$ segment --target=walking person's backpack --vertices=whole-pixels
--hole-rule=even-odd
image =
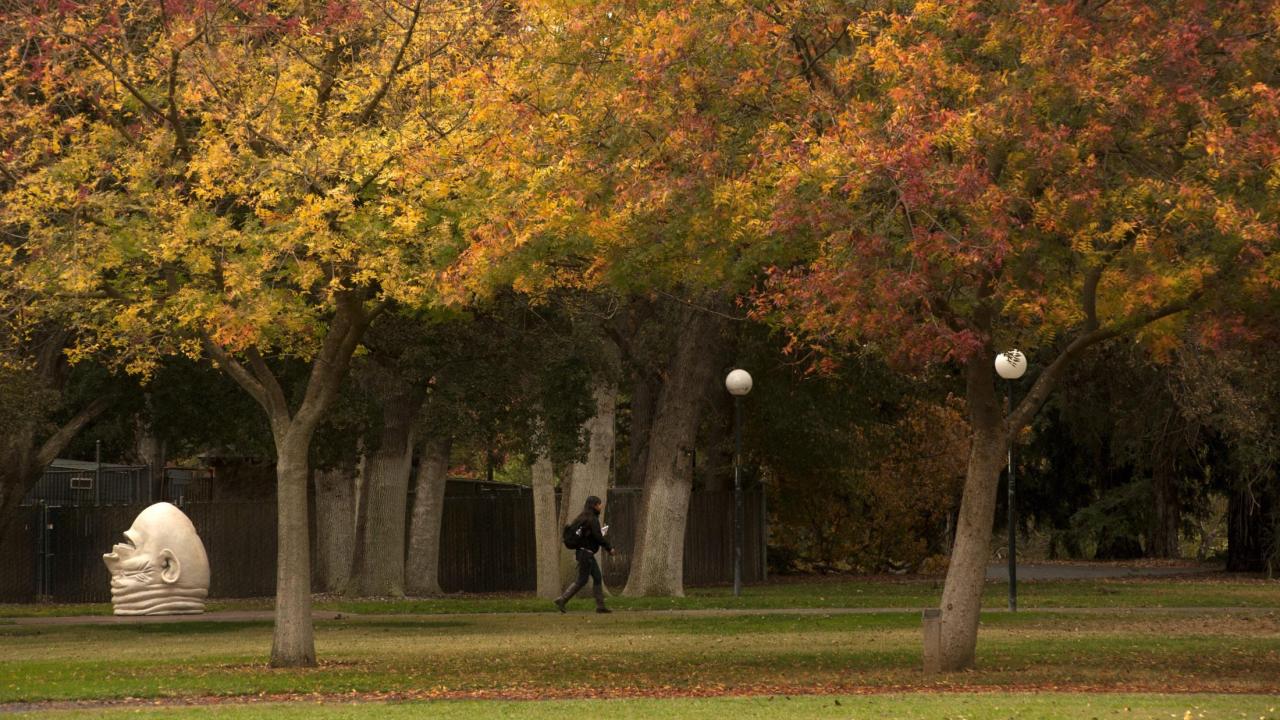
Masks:
[[[576,550],[581,546],[583,539],[583,535],[585,528],[581,522],[576,522],[564,526],[563,533],[563,543],[566,548],[572,550]]]

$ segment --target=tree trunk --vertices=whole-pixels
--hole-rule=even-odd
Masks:
[[[389,374],[381,378],[382,430],[378,447],[368,458],[359,514],[356,521],[356,542],[347,594],[357,596],[380,596],[403,597],[405,593],[406,524],[408,488],[411,475],[414,427],[426,391]]]
[[[277,494],[278,540],[275,621],[271,659],[272,667],[310,667],[316,665],[312,617],[311,574],[308,517],[308,456],[311,434],[308,428],[299,428],[293,423],[282,439],[277,441]]]
[[[333,405],[355,349],[369,324],[385,305],[367,312],[358,293],[340,292],[335,298],[336,309],[318,354],[313,359],[303,395],[295,413],[282,386],[256,347],[247,348],[243,353],[247,366],[207,335],[203,337],[203,345],[220,367],[266,411],[276,446],[278,535],[275,622],[270,664],[274,667],[314,667],[316,663],[311,606],[311,571],[308,494],[308,456],[315,429]]]
[[[24,497],[41,479],[46,468],[83,429],[99,417],[110,404],[110,397],[100,396],[81,409],[42,441],[33,425],[22,427],[0,440],[0,541],[7,536],[8,524],[12,522]]]
[[[16,519],[22,500],[30,486],[30,477],[23,469],[7,465],[0,466],[0,552],[9,552],[3,545],[3,541],[8,535],[9,525]],[[0,457],[1,464],[4,458]]]
[[[538,457],[532,468],[532,477],[536,570],[536,592],[538,597],[548,599],[557,598],[560,592],[559,556],[560,534],[556,527],[556,515],[553,466],[549,458],[544,455]]]
[[[167,443],[153,434],[150,422],[146,418],[152,415],[152,401],[150,393],[146,393],[144,400],[147,412],[135,417],[135,430],[136,434],[135,453],[140,462],[148,466],[149,472],[147,501],[158,501],[166,499],[161,494],[166,490],[165,471],[167,463]]]
[[[1228,539],[1226,569],[1231,572],[1275,572],[1275,560],[1272,553],[1275,545],[1280,542],[1280,493],[1261,482],[1253,487],[1237,487],[1229,495],[1227,521]],[[1280,479],[1273,478],[1271,482],[1280,487]]]
[[[355,468],[343,466],[315,471],[312,478],[315,486],[316,526],[316,586],[323,592],[340,593],[344,591],[349,580],[354,546],[355,511],[354,506]]]
[[[700,481],[699,490],[729,493],[734,490],[734,438],[732,432],[734,421],[733,398],[721,383],[712,383],[708,389],[707,409],[712,415],[705,424],[706,436],[702,445],[704,450],[698,457],[698,475]]]
[[[970,360],[966,368],[967,395],[973,436],[953,546],[942,596],[941,670],[954,671],[972,667],[974,660],[982,595],[990,553],[990,546],[999,477],[1007,457],[1009,436],[994,389],[993,374],[987,353]]]
[[[650,437],[657,397],[660,386],[657,379],[642,370],[638,373],[632,388],[632,394],[630,400],[630,420],[628,434],[628,472],[624,478],[620,478],[620,483],[632,487],[643,487],[645,483]]]
[[[683,552],[690,492],[692,488],[693,455],[699,421],[707,384],[713,382],[718,360],[714,351],[719,339],[720,322],[708,312],[690,308],[686,310],[674,356],[668,370],[668,376],[659,394],[650,436],[644,486],[635,536],[630,573],[624,594],[630,596],[683,596]]]
[[[940,669],[947,671],[961,670],[973,666],[985,573],[989,557],[996,492],[1013,433],[1029,424],[1076,357],[1091,347],[1187,309],[1199,295],[1171,303],[1151,311],[1100,328],[1096,316],[1096,291],[1103,269],[1097,268],[1086,277],[1082,298],[1086,319],[1085,328],[1037,377],[1022,401],[1003,418],[994,388],[993,348],[988,343],[965,363],[966,393],[970,414],[972,442],[956,532],[956,536],[941,600]],[[985,283],[973,320],[976,329],[990,339],[995,311]]]
[[[596,408],[592,417],[586,421],[585,426],[589,440],[586,462],[573,464],[568,481],[562,489],[559,522],[561,528],[568,523],[583,509],[587,497],[594,496],[607,500],[609,481],[613,460],[616,436],[616,425],[617,385],[609,381],[598,382],[593,391]],[[557,543],[559,547],[559,578],[562,585],[567,584],[577,571],[577,564],[573,552],[563,547],[563,543]],[[605,512],[609,512],[606,503]],[[602,514],[601,523],[605,522]]]
[[[442,593],[439,578],[440,539],[444,501],[452,440],[449,435],[428,434],[423,443],[413,502],[406,574],[407,589],[414,595],[438,595]]]
[[[1179,497],[1174,454],[1167,450],[1158,453],[1152,475],[1152,506],[1151,525],[1148,532],[1146,556],[1156,558],[1180,558],[1181,501]]]
[[[0,442],[0,543],[6,537],[9,524],[13,521],[26,494],[39,480],[43,472],[43,467],[36,467],[31,456],[33,433],[21,431]],[[0,552],[6,551],[1,545]]]

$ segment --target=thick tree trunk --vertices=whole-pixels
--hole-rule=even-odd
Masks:
[[[1009,436],[994,389],[993,374],[987,355],[981,355],[970,361],[966,369],[967,396],[973,436],[953,546],[942,596],[941,669],[945,671],[961,670],[973,666],[982,595],[989,558],[997,488],[1001,471],[1006,462]]]
[[[275,621],[271,659],[272,667],[310,667],[316,664],[312,616],[311,575],[308,510],[308,455],[311,433],[307,428],[299,428],[293,425],[277,443],[277,494],[278,540]]]
[[[538,598],[555,599],[560,593],[559,555],[560,534],[557,530],[553,466],[549,458],[540,455],[532,467],[532,477],[536,570],[536,591]]]
[[[368,457],[365,469],[365,481],[356,523],[356,544],[353,556],[351,574],[346,591],[348,595],[402,597],[405,593],[406,519],[414,437],[414,426],[426,392],[396,378],[383,378],[385,392],[381,392],[383,425],[378,448]]]
[[[31,433],[20,432],[0,443],[0,543],[6,537],[9,524],[13,521],[26,494],[39,480],[44,468],[36,466],[31,457]],[[0,552],[6,551],[1,545]]]
[[[316,526],[316,586],[323,592],[340,593],[344,591],[349,580],[354,546],[355,513],[354,508],[355,468],[343,466],[315,471],[312,476],[315,488]]]
[[[635,536],[631,567],[624,594],[630,596],[683,596],[683,552],[690,492],[692,488],[693,455],[699,421],[707,384],[713,382],[718,361],[715,349],[719,342],[720,324],[714,316],[704,311],[689,309],[686,313],[667,378],[660,392],[650,435],[644,487]]]
[[[245,365],[209,336],[203,337],[204,346],[220,367],[264,409],[270,422],[277,453],[277,498],[278,528],[275,624],[270,662],[273,667],[314,667],[316,663],[311,607],[311,571],[308,494],[308,456],[315,429],[332,406],[359,340],[382,305],[367,313],[358,294],[342,292],[335,298],[336,310],[320,349],[313,360],[303,395],[295,413],[282,386],[255,346],[244,350]]]
[[[423,442],[419,467],[415,485],[406,574],[407,591],[415,595],[438,595],[442,593],[439,576],[440,537],[452,439],[449,435],[429,434]]]
[[[8,528],[17,516],[22,500],[30,486],[31,480],[28,474],[20,468],[5,465],[0,467],[0,553],[9,551],[3,545],[3,539],[8,536]],[[3,457],[0,457],[0,463],[3,463]]]
[[[616,440],[616,412],[618,389],[612,381],[601,381],[594,387],[595,413],[585,424],[589,442],[586,462],[572,464],[569,478],[562,489],[559,522],[561,528],[565,525],[583,509],[587,497],[594,496],[607,500],[607,496]],[[577,564],[573,552],[566,549],[559,543],[560,584],[567,584],[577,571]]]
[[[1181,505],[1176,476],[1176,466],[1172,452],[1158,452],[1152,476],[1152,506],[1151,525],[1148,532],[1146,555],[1155,558],[1180,558]]]
[[[645,483],[651,431],[660,384],[657,379],[642,371],[637,376],[633,385],[630,401],[630,421],[628,433],[628,472],[624,478],[620,478],[620,483],[632,487],[643,487]]]

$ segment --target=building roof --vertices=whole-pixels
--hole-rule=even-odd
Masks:
[[[120,471],[141,469],[147,466],[104,463],[99,464],[92,461],[83,461],[60,458],[57,458],[49,465],[49,469],[92,472],[99,468],[106,470]]]

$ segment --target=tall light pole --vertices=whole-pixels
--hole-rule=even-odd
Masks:
[[[1008,608],[1012,612],[1017,610],[1016,545],[1016,522],[1015,483],[1013,457],[1013,448],[1014,438],[1011,432],[1008,449],[1007,492],[1008,558],[1009,589]],[[995,367],[997,374],[1008,382],[1006,386],[1006,422],[1013,409],[1013,383],[1025,373],[1028,364],[1024,354],[1015,349],[998,354],[995,360]]]
[[[735,448],[734,459],[734,493],[735,507],[734,530],[734,597],[740,596],[743,562],[744,528],[744,506],[741,477],[742,433],[742,399],[752,390],[753,382],[751,376],[746,370],[736,369],[728,374],[725,381],[726,390],[734,397]]]

